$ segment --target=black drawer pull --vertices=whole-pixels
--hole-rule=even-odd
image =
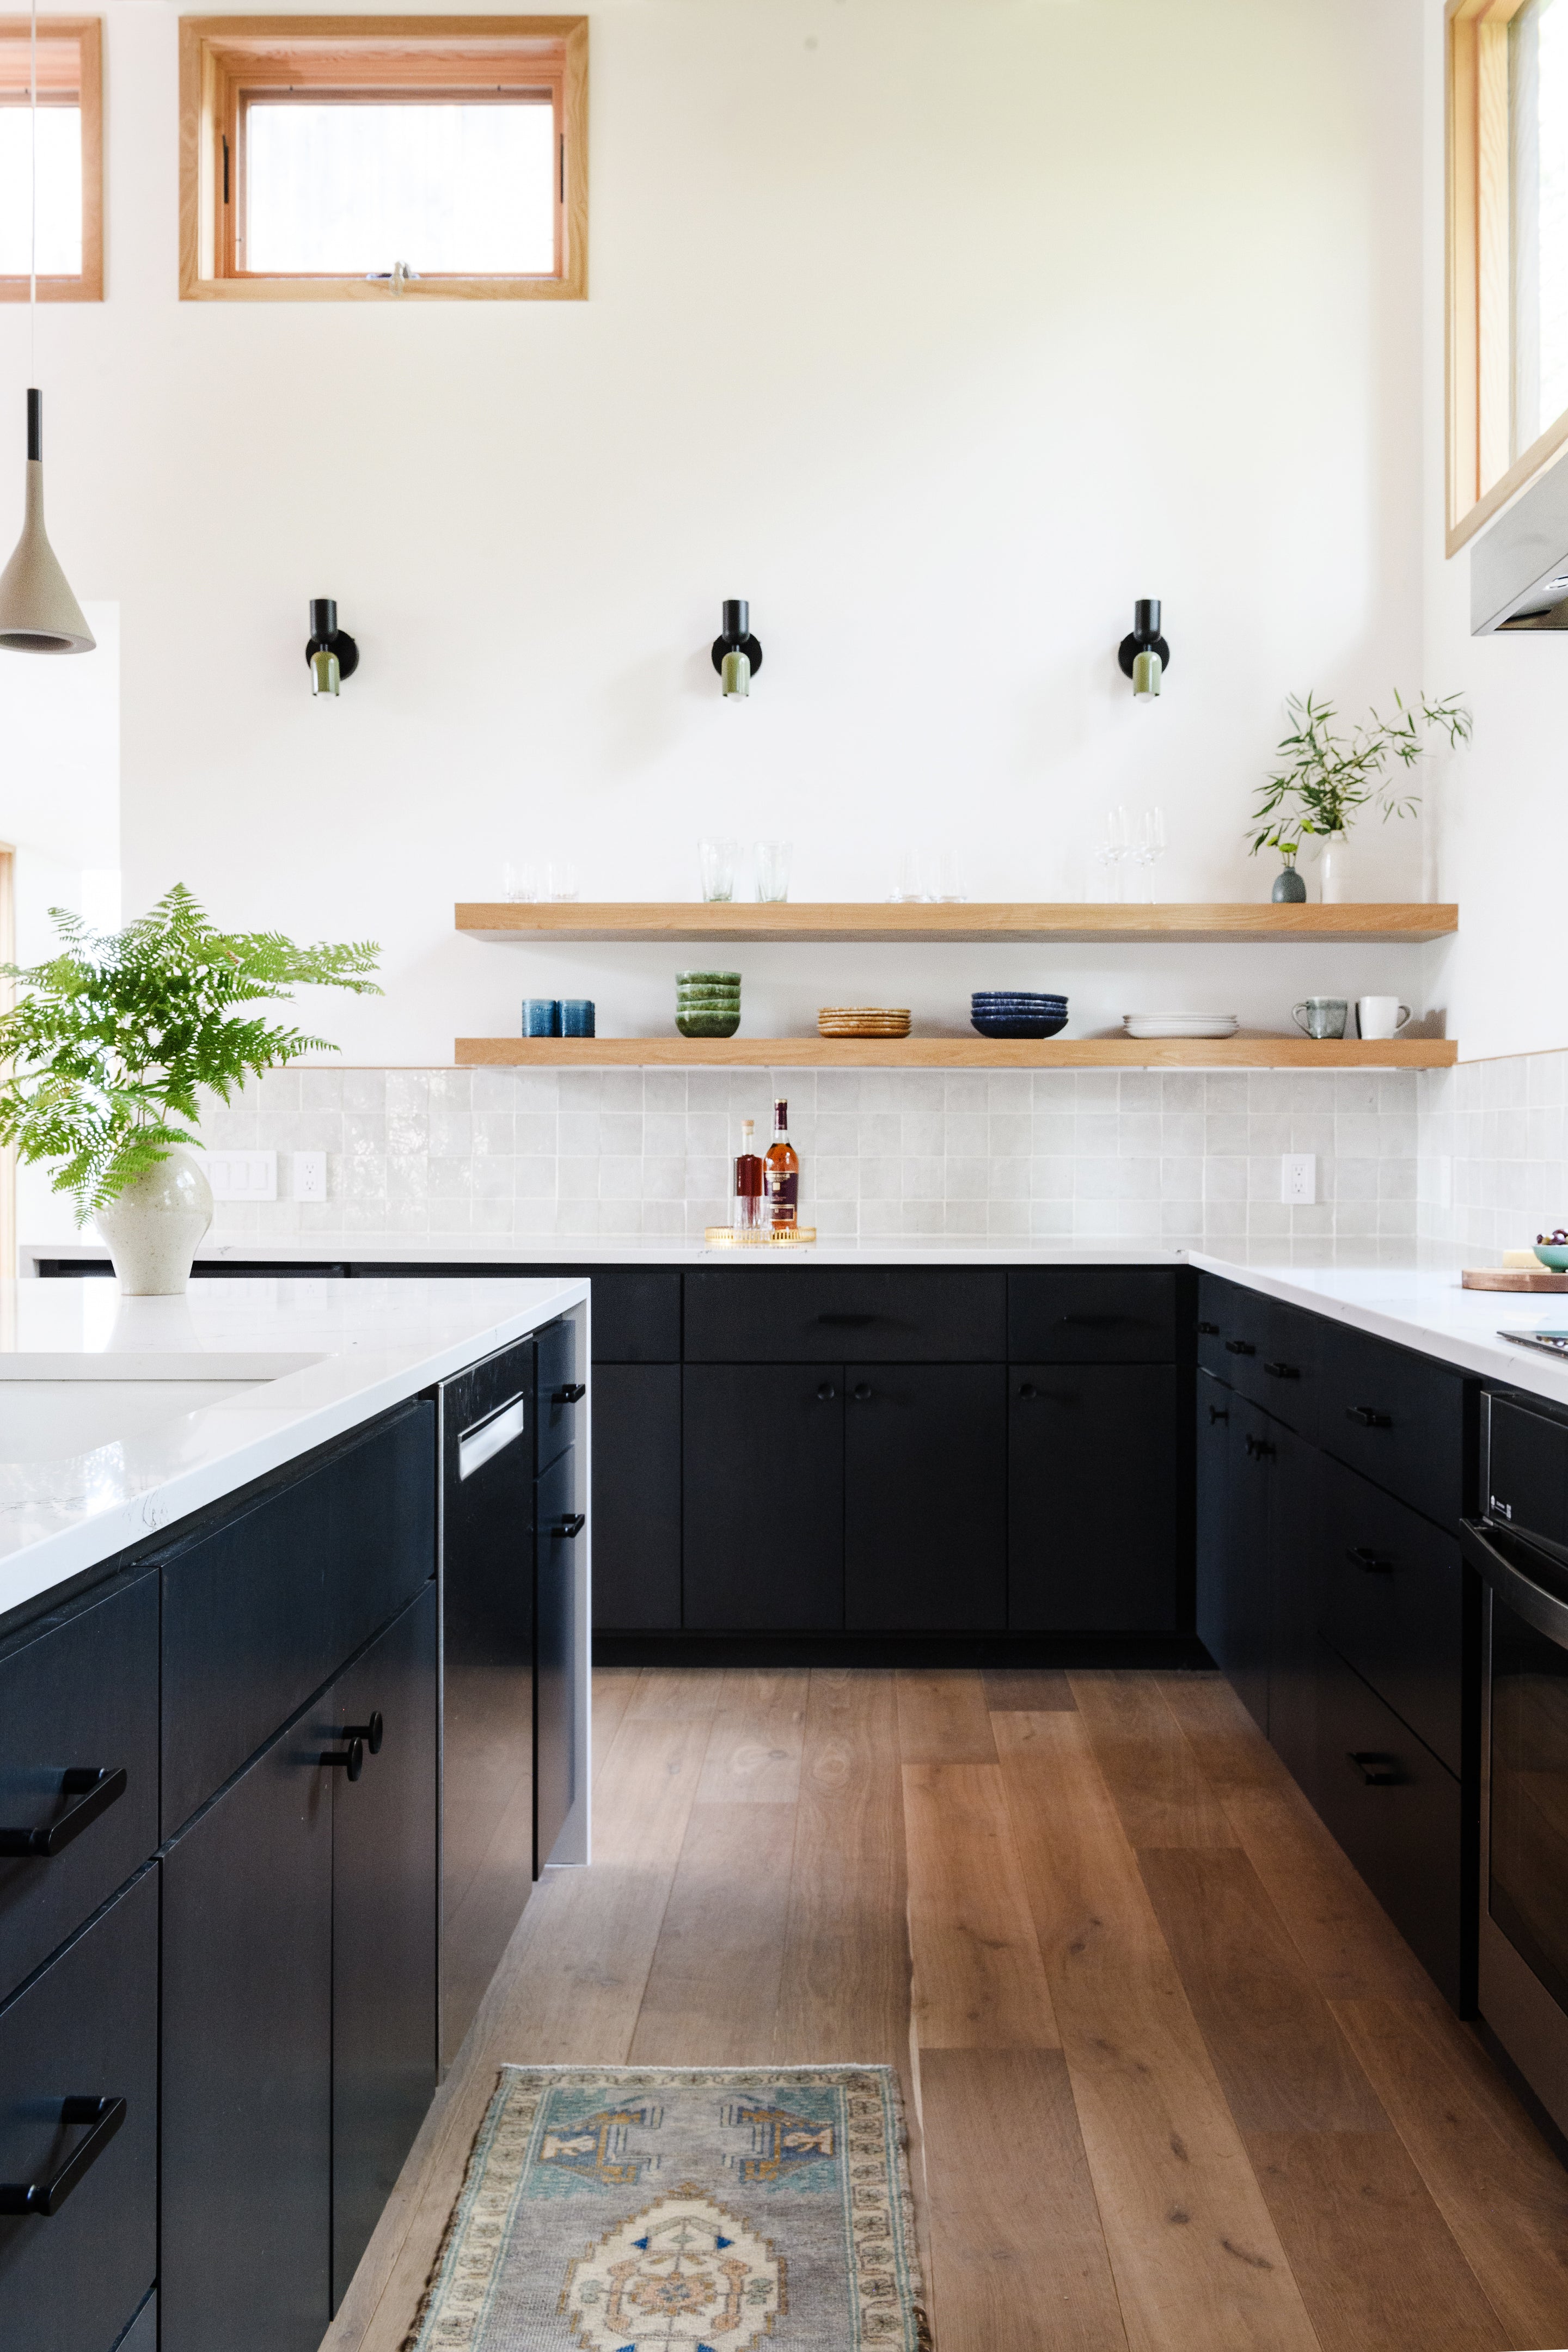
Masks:
[[[1253,1357],[1257,1351],[1254,1344],[1241,1339],[1230,1339],[1224,1343],[1226,1351],[1237,1356],[1245,1357]]]
[[[338,1736],[348,1740],[359,1739],[363,1741],[369,1755],[375,1756],[380,1753],[384,1740],[384,1726],[381,1712],[374,1710],[367,1724],[345,1727]]]
[[[586,1395],[586,1384],[580,1382],[568,1382],[553,1391],[552,1402],[562,1404],[574,1404]]]
[[[585,1514],[579,1512],[563,1515],[552,1532],[561,1538],[574,1538],[585,1526]]]
[[[1211,1402],[1208,1406],[1208,1410],[1211,1426],[1217,1423],[1222,1422],[1228,1423],[1229,1412],[1227,1408],[1222,1408]]]
[[[1276,1450],[1272,1444],[1248,1433],[1245,1441],[1247,1453],[1255,1461],[1272,1457]]]
[[[1405,1778],[1396,1758],[1389,1754],[1376,1751],[1347,1751],[1348,1761],[1362,1773],[1364,1785],[1371,1787],[1384,1787],[1403,1784]]]
[[[80,1801],[47,1828],[0,1829],[0,1858],[53,1858],[123,1794],[128,1785],[126,1769],[79,1767],[63,1770],[59,1793],[80,1797]]]
[[[1280,1380],[1299,1380],[1300,1376],[1299,1368],[1281,1360],[1266,1361],[1263,1368],[1270,1375]]]
[[[1201,1336],[1219,1336],[1220,1327],[1211,1321],[1199,1320],[1195,1327],[1197,1334]]]
[[[869,1383],[862,1381],[856,1384],[852,1393],[855,1400],[863,1402],[871,1400],[873,1392]]]
[[[1025,1401],[1036,1401],[1039,1393],[1037,1385],[1031,1382],[1022,1383],[1017,1391],[1019,1398]]]
[[[826,1402],[834,1401],[837,1395],[836,1386],[830,1381],[824,1381],[818,1385],[816,1392],[817,1401]]]
[[[1392,1559],[1380,1555],[1364,1546],[1347,1547],[1345,1556],[1353,1564],[1367,1573],[1392,1573],[1394,1564]]]
[[[323,1751],[319,1759],[321,1766],[345,1769],[348,1780],[352,1783],[357,1782],[362,1777],[364,1760],[364,1743],[362,1737],[355,1736],[350,1738],[348,1748],[343,1752]]]
[[[1365,1405],[1357,1405],[1345,1408],[1345,1417],[1369,1429],[1387,1429],[1393,1426],[1392,1416]]]
[[[93,2126],[50,2180],[27,2184],[0,2183],[0,2216],[36,2214],[43,2218],[52,2217],[101,2155],[122,2125],[127,2112],[123,2096],[68,2095],[61,2101],[60,2121],[67,2125],[89,2125]]]
[[[872,1313],[825,1312],[818,1315],[817,1321],[826,1326],[858,1328],[871,1324],[881,1318]]]

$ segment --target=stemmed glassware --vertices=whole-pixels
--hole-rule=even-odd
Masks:
[[[1143,811],[1139,817],[1131,856],[1141,877],[1138,894],[1140,903],[1152,904],[1155,899],[1155,867],[1166,853],[1167,844],[1163,807],[1153,806]]]
[[[1131,842],[1131,834],[1128,812],[1124,805],[1117,804],[1107,812],[1104,846],[1096,854],[1096,862],[1107,870],[1107,898],[1111,902],[1120,902],[1123,895],[1121,867],[1129,854]]]

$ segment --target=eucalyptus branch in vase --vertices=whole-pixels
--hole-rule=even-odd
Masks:
[[[1268,847],[1280,851],[1286,864],[1272,893],[1277,901],[1300,903],[1307,894],[1294,864],[1307,835],[1318,836],[1324,844],[1322,889],[1326,902],[1343,895],[1334,872],[1335,856],[1362,811],[1377,805],[1384,820],[1415,814],[1420,797],[1389,770],[1394,762],[1407,774],[1427,752],[1429,736],[1443,733],[1455,747],[1471,737],[1471,714],[1457,694],[1433,703],[1423,694],[1410,706],[1395,692],[1397,718],[1384,720],[1375,710],[1348,731],[1336,730],[1337,707],[1310,694],[1289,698],[1286,708],[1292,730],[1279,746],[1281,766],[1258,791],[1249,855]]]

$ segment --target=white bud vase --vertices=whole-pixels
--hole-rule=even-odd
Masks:
[[[1321,901],[1324,904],[1348,903],[1350,898],[1349,853],[1348,835],[1342,831],[1325,837],[1318,863]]]
[[[94,1218],[98,1233],[108,1245],[121,1294],[130,1297],[178,1295],[186,1291],[195,1254],[212,1221],[213,1195],[197,1156],[176,1145],[153,1168],[135,1179]]]

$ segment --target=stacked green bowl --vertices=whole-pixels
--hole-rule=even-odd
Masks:
[[[678,971],[676,1024],[679,1034],[688,1038],[729,1038],[739,1029],[741,1015],[741,975],[737,971]]]

